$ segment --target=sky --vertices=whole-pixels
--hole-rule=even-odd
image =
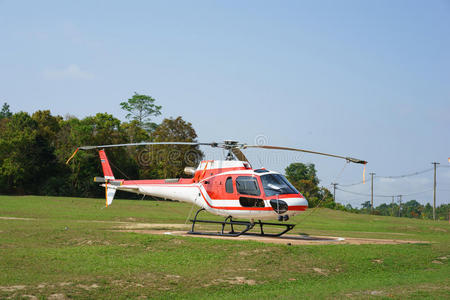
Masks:
[[[13,112],[49,109],[54,114],[82,117],[107,111],[125,122],[125,114],[118,104],[132,96],[134,92],[151,95],[162,108],[162,116],[156,119],[181,116],[193,124],[200,142],[234,139],[242,142],[295,147],[367,159],[366,180],[372,171],[379,176],[395,176],[430,169],[432,161],[441,162],[437,172],[437,204],[450,202],[450,35],[450,0],[404,1],[147,1],[17,1],[0,0],[0,103],[7,102]],[[290,162],[314,163],[323,186],[330,187],[331,181],[344,185],[336,192],[336,201],[346,204],[358,205],[371,198],[351,193],[370,194],[370,183],[343,187],[362,180],[363,167],[333,158],[277,151],[247,150],[247,155],[254,167],[265,167],[282,172]],[[432,202],[433,172],[429,170],[418,175],[397,179],[374,177],[375,195],[413,195],[403,197],[403,201],[414,199],[422,203]],[[223,159],[223,153],[217,150],[203,149],[208,159]],[[375,197],[375,206],[392,199]]]

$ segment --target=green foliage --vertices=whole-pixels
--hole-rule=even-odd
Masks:
[[[362,209],[365,210],[370,211],[371,207],[371,202],[369,201],[365,201],[365,202],[361,204]]]
[[[150,121],[154,117],[160,115],[162,106],[154,105],[155,99],[150,96],[138,94],[136,92],[133,96],[125,102],[120,103],[122,109],[128,112],[126,118],[137,122],[140,127],[143,128],[149,132],[153,131],[158,125]]]
[[[432,207],[428,202],[425,206],[421,204],[415,200],[411,200],[402,204],[392,203],[388,204],[384,203],[374,208],[373,214],[376,215],[388,216],[401,217],[416,218],[425,219],[433,219]],[[362,203],[360,209],[354,208],[349,204],[345,206],[339,203],[336,203],[335,209],[345,211],[357,213],[372,214],[371,208],[370,201],[365,201],[367,202]],[[436,208],[436,215],[437,219],[444,220],[449,220],[450,204],[442,204]]]
[[[148,152],[146,168],[144,170],[149,177],[154,176],[161,178],[172,178],[184,176],[184,169],[187,165],[196,167],[203,155],[198,146],[175,145],[177,146],[152,146],[147,150]],[[196,142],[197,135],[191,123],[184,121],[180,116],[174,119],[172,118],[164,119],[153,133],[153,142],[171,142],[175,141],[184,142]]]
[[[107,113],[99,113],[94,116],[90,116],[81,120],[72,117],[67,120],[61,121],[61,129],[58,136],[58,143],[57,156],[60,163],[64,164],[67,159],[78,146],[87,145],[96,145],[126,143],[130,141],[126,131],[121,125],[121,121]],[[67,189],[74,191],[68,195],[95,196],[103,196],[103,191],[91,180],[102,173],[99,162],[98,155],[95,151],[80,151],[75,158],[69,165],[70,171],[67,180],[69,185]],[[138,178],[138,167],[134,159],[129,153],[126,148],[117,148],[108,150],[107,154],[110,161],[113,166],[120,166],[120,170],[129,177]],[[118,175],[123,177],[122,173]],[[118,169],[112,169],[118,171]]]
[[[317,206],[333,208],[335,204],[334,203],[333,196],[331,192],[324,187],[319,187],[319,179],[318,179],[314,164],[292,163],[285,169],[286,176],[289,181],[305,196],[308,201],[310,207],[315,207]]]
[[[53,116],[49,110],[33,112],[32,116],[23,112],[12,114],[0,120],[0,193],[9,194],[31,194],[65,196],[104,197],[104,191],[91,178],[103,174],[96,151],[80,151],[70,164],[66,166],[66,161],[78,146],[116,144],[156,140],[157,141],[195,141],[197,135],[191,124],[180,117],[173,119],[166,119],[154,132],[153,138],[135,119],[128,123],[123,123],[112,115],[107,113],[100,113],[80,119],[70,116],[64,119],[60,116]],[[107,149],[107,155],[117,178],[165,178],[169,176],[180,177],[185,166],[196,166],[203,153],[197,147],[177,146],[156,149],[158,153],[152,153],[142,147],[124,147]],[[151,154],[152,159],[142,162],[143,151]]]
[[[40,184],[46,179],[47,174],[54,172],[56,166],[56,162],[53,150],[45,134],[41,131],[37,122],[25,112],[19,112],[9,117],[6,121],[1,123],[0,134],[0,183],[0,192],[5,193],[20,193],[29,192],[38,193]]]
[[[11,107],[5,102],[2,107],[1,111],[0,112],[0,120],[5,118],[9,118],[13,115],[12,114],[9,108]]]
[[[314,164],[292,163],[285,170],[287,178],[291,181],[294,181],[307,180],[311,182],[311,186],[316,186],[319,184],[319,180],[316,174],[315,166]]]

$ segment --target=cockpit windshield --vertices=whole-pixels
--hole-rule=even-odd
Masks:
[[[264,175],[260,176],[262,183],[266,196],[272,196],[282,194],[297,194],[299,193],[289,182],[283,175],[279,174],[266,174],[268,175]]]

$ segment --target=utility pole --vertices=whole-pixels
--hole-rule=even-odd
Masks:
[[[401,209],[402,199],[402,195],[397,196],[399,197],[399,217],[401,217]]]
[[[434,166],[434,184],[433,201],[433,220],[436,220],[436,168],[439,163],[437,162],[432,162],[432,163]]]
[[[335,204],[336,202],[336,197],[335,199],[336,191],[336,186],[339,184],[337,183],[332,183],[333,187],[333,199]]]
[[[373,175],[374,177],[375,173],[369,173],[371,176],[371,212],[373,215],[373,209],[374,211],[373,204]]]
[[[392,212],[391,215],[394,216],[394,196],[392,196],[392,206],[391,204],[392,208]]]

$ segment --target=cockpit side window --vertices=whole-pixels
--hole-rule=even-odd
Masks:
[[[225,187],[226,192],[229,193],[233,193],[233,184],[232,177],[228,177],[226,180]]]
[[[242,194],[243,195],[249,195],[258,196],[260,195],[260,191],[257,179],[251,176],[240,176],[236,178],[236,186],[238,193]]]

